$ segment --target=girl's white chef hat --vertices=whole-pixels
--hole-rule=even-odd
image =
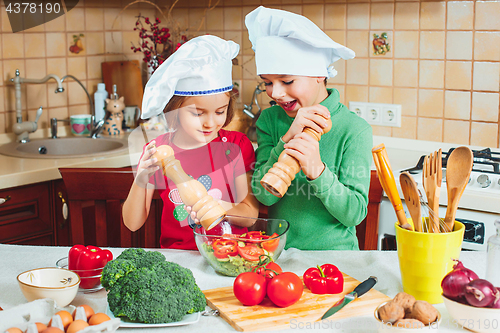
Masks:
[[[164,62],[160,65],[147,82],[143,97],[141,118],[146,119],[161,113],[173,95],[188,96],[195,96],[217,94],[232,90],[232,59],[236,57],[239,51],[239,45],[232,41],[227,41],[213,35],[204,35],[192,39],[185,43]]]
[[[261,6],[248,14],[244,20],[249,33],[249,38],[252,44],[252,48],[255,52],[257,75],[266,74],[298,75],[302,76],[325,77],[333,77],[338,73],[330,65],[341,58],[346,59],[351,59],[355,57],[354,51],[335,42],[318,27],[306,17],[282,10],[271,9]]]

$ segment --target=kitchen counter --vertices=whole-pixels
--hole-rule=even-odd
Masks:
[[[284,271],[292,271],[299,275],[303,274],[306,269],[317,264],[328,262],[334,263],[342,271],[358,280],[362,281],[372,275],[378,276],[378,283],[373,288],[393,298],[402,288],[397,253],[393,251],[302,251],[295,249],[288,249],[283,252],[277,261],[282,267]],[[2,270],[0,277],[0,306],[7,309],[26,302],[17,284],[16,276],[29,269],[41,267],[54,267],[57,260],[67,255],[69,248],[65,247],[43,247],[12,245],[0,245],[0,266]],[[235,278],[217,275],[202,256],[196,251],[168,250],[160,250],[169,261],[175,262],[191,269],[201,290],[231,286]],[[323,322],[321,331],[336,332],[370,333],[377,332],[377,323],[373,315],[337,320],[333,317]],[[233,328],[220,317],[208,316],[202,316],[199,322],[188,326],[169,327],[168,332],[235,332]],[[480,252],[462,252],[460,258],[465,266],[475,271],[480,278],[484,278],[486,265],[486,253]],[[105,290],[93,293],[79,293],[72,303],[73,305],[88,304],[98,311],[104,312],[106,308],[106,295]],[[434,306],[441,312],[442,320],[439,332],[463,332],[467,330],[453,328],[453,322],[443,303]],[[118,332],[159,332],[159,329],[134,329],[120,328]],[[297,330],[301,332],[309,330],[296,326],[291,326],[287,332]],[[124,249],[110,248],[115,257]]]

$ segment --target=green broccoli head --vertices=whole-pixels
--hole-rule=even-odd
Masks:
[[[130,248],[123,251],[117,258],[118,259],[130,260],[137,268],[145,267],[149,267],[155,264],[166,260],[163,254],[159,252],[155,251],[146,251],[141,248]]]
[[[118,259],[118,258],[107,263],[102,272],[101,279],[101,283],[103,287],[108,291],[117,281],[136,269],[136,267],[131,260]]]
[[[133,263],[136,268],[115,281],[111,286],[107,297],[110,309],[116,317],[125,317],[134,322],[151,323],[165,323],[179,321],[187,314],[205,310],[206,301],[204,295],[197,285],[191,271],[175,263],[166,261],[164,256],[158,252],[139,249],[129,249],[115,259]],[[143,267],[138,267],[140,261]]]

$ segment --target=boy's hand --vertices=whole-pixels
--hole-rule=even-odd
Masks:
[[[145,188],[148,182],[151,175],[155,172],[161,168],[156,165],[157,159],[152,157],[156,152],[156,144],[153,139],[146,147],[143,155],[139,162],[137,168],[137,172],[135,180],[136,184],[141,187]]]
[[[323,128],[328,127],[326,119],[330,118],[330,112],[325,106],[318,104],[312,106],[300,108],[297,113],[293,122],[286,134],[281,139],[286,143],[288,142],[297,135],[303,132],[305,127],[309,127],[319,133],[323,134]]]
[[[297,159],[300,164],[302,170],[307,177],[312,180],[318,178],[325,169],[325,165],[321,160],[319,149],[319,143],[309,135],[304,133],[300,133],[287,143],[284,145],[285,153]]]

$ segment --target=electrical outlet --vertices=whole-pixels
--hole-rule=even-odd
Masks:
[[[378,125],[380,125],[381,121],[381,107],[378,106],[372,103],[367,105],[367,117],[366,119],[369,124]]]
[[[401,105],[395,104],[374,103],[360,102],[349,102],[349,109],[357,114],[361,117],[365,119],[369,124],[373,125],[395,127],[401,127]]]
[[[363,104],[365,103],[355,102],[349,102],[349,109],[360,117],[364,119],[366,119],[367,114],[366,113],[366,106]]]
[[[401,127],[401,105],[387,105],[382,107],[382,125],[384,126]]]

